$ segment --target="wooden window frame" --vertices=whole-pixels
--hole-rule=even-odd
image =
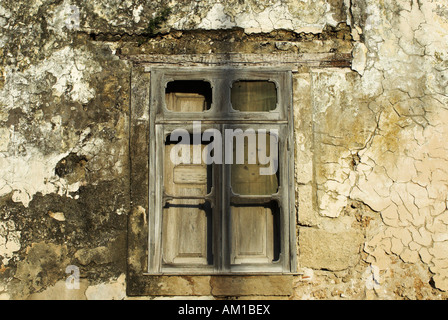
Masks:
[[[296,247],[294,193],[294,169],[292,95],[292,71],[266,68],[164,68],[151,68],[150,83],[149,132],[149,210],[147,225],[148,246],[146,275],[193,275],[258,274],[262,273],[287,274],[296,272]],[[230,186],[230,165],[215,165],[214,183],[221,181],[219,189],[220,194],[213,205],[217,207],[213,216],[215,262],[211,268],[190,267],[162,268],[161,232],[162,228],[162,209],[164,200],[162,171],[163,165],[163,155],[162,143],[167,134],[176,128],[191,128],[193,121],[201,121],[203,129],[212,127],[224,132],[225,128],[274,128],[279,130],[280,143],[279,157],[281,162],[279,177],[281,184],[277,193],[264,199],[259,196],[235,196],[242,201],[249,199],[260,201],[276,201],[281,209],[280,226],[281,234],[280,238],[281,256],[280,264],[230,265],[229,215],[225,215],[221,212],[228,212],[232,195],[229,188],[220,187],[224,185]],[[164,94],[167,83],[176,80],[201,80],[210,82],[212,89],[212,104],[209,110],[202,112],[179,113],[166,108]],[[244,112],[231,109],[230,90],[233,83],[239,80],[265,80],[275,82],[278,100],[276,109],[268,112]]]

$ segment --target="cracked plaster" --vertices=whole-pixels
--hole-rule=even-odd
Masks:
[[[348,134],[360,134],[359,142],[366,141],[362,148],[358,148],[353,138],[343,141],[346,136],[338,137],[339,132],[337,119],[320,120],[316,126],[323,134],[317,140],[325,143],[321,153],[323,159],[317,159],[317,177],[320,215],[338,218],[350,199],[361,201],[380,214],[384,225],[374,237],[365,243],[364,250],[368,255],[366,261],[382,270],[390,268],[391,255],[398,255],[403,262],[415,264],[423,263],[432,271],[435,286],[444,291],[448,290],[446,268],[448,260],[447,225],[440,221],[446,221],[448,189],[448,177],[446,172],[448,155],[446,141],[448,124],[446,120],[447,93],[443,81],[434,81],[444,77],[446,58],[439,58],[446,53],[448,24],[446,18],[437,14],[437,8],[446,7],[446,3],[438,1],[399,1],[395,5],[389,2],[383,5],[373,1],[362,1],[368,18],[364,21],[352,21],[353,25],[359,24],[365,40],[361,50],[355,50],[354,54],[361,54],[362,67],[355,66],[355,70],[363,75],[348,86],[338,79],[339,75],[331,74],[327,79],[320,75],[315,76],[317,87],[331,96],[319,96],[315,112],[325,112],[326,118],[334,114],[330,111],[353,106],[359,110],[368,96],[369,102],[367,106],[375,114],[373,119],[360,119],[356,112],[352,115],[356,121],[361,120],[363,129],[374,128],[367,135],[357,127]],[[331,120],[334,124],[330,129],[321,127]],[[351,156],[356,153],[357,157],[355,166],[351,162]],[[346,96],[350,96],[353,101],[345,101]],[[369,86],[379,88],[374,91]]]

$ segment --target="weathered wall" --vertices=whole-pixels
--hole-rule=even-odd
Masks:
[[[352,68],[300,68],[294,75],[298,256],[299,268],[304,274],[295,277],[294,291],[285,298],[303,299],[350,298],[431,299],[448,298],[448,239],[447,182],[448,152],[445,142],[448,132],[448,4],[442,0],[403,0],[235,1],[226,2],[77,0],[25,2],[4,0],[0,6],[0,280],[0,297],[6,299],[47,298],[126,299],[126,223],[130,207],[129,118],[131,63],[124,57],[135,54],[210,53],[229,52],[258,53],[289,52],[298,53],[353,52]],[[79,266],[82,280],[79,290],[67,290],[65,268],[70,265]],[[155,22],[166,6],[173,10],[157,30]]]
[[[355,66],[359,74],[351,72],[341,73],[323,71],[312,74],[313,94],[312,100],[314,133],[314,181],[317,192],[314,216],[299,215],[299,219],[304,218],[303,241],[312,241],[317,248],[312,254],[306,254],[309,267],[356,273],[350,275],[350,281],[370,281],[376,295],[381,298],[400,297],[413,298],[441,297],[441,292],[432,290],[431,286],[446,293],[448,287],[447,260],[448,252],[446,160],[448,156],[446,147],[447,121],[446,111],[447,101],[447,3],[443,1],[389,1],[379,4],[375,1],[359,1],[351,9],[350,23],[356,41],[354,53]],[[324,258],[329,255],[322,248],[332,248],[337,241],[352,250],[361,249],[358,262],[343,258],[343,266],[334,258],[332,264]],[[333,234],[322,234],[322,230],[335,230]],[[353,289],[346,288],[342,294],[352,293]],[[320,230],[308,231],[309,226],[316,227]]]

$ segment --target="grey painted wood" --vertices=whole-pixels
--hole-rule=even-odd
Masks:
[[[150,183],[150,202],[154,205],[149,218],[149,244],[154,250],[149,253],[149,273],[180,273],[279,272],[286,273],[295,271],[295,242],[294,207],[292,135],[292,95],[291,72],[260,68],[237,69],[195,68],[151,68],[150,145],[150,167],[152,171]],[[214,128],[223,133],[225,129],[277,130],[279,134],[279,159],[278,176],[253,179],[254,189],[249,192],[240,192],[247,187],[247,180],[259,166],[255,164],[249,170],[249,177],[234,172],[245,169],[226,164],[213,164],[212,177],[208,178],[205,166],[184,164],[173,166],[169,161],[170,147],[165,145],[165,139],[177,127],[193,132],[193,121],[201,121],[202,129]],[[260,80],[274,82],[278,96],[275,109],[269,111],[245,112],[232,110],[230,86],[238,80]],[[201,80],[209,82],[212,88],[212,104],[210,110],[205,110],[203,99],[196,93],[164,93],[167,83],[178,80]],[[199,205],[209,200],[211,206],[210,217]],[[204,181],[211,181],[211,191],[207,193]],[[268,205],[277,203],[278,212],[274,213]],[[166,203],[179,206],[166,208]],[[224,155],[225,147],[224,142],[221,149]],[[238,192],[231,189],[232,184]],[[241,184],[240,189],[234,184]]]

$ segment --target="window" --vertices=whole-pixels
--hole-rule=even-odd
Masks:
[[[150,207],[148,226],[148,274],[194,274],[283,273],[295,272],[295,232],[294,221],[292,128],[291,83],[291,73],[287,71],[226,69],[185,69],[153,68],[151,72],[150,139],[149,151],[150,171],[149,181]]]

